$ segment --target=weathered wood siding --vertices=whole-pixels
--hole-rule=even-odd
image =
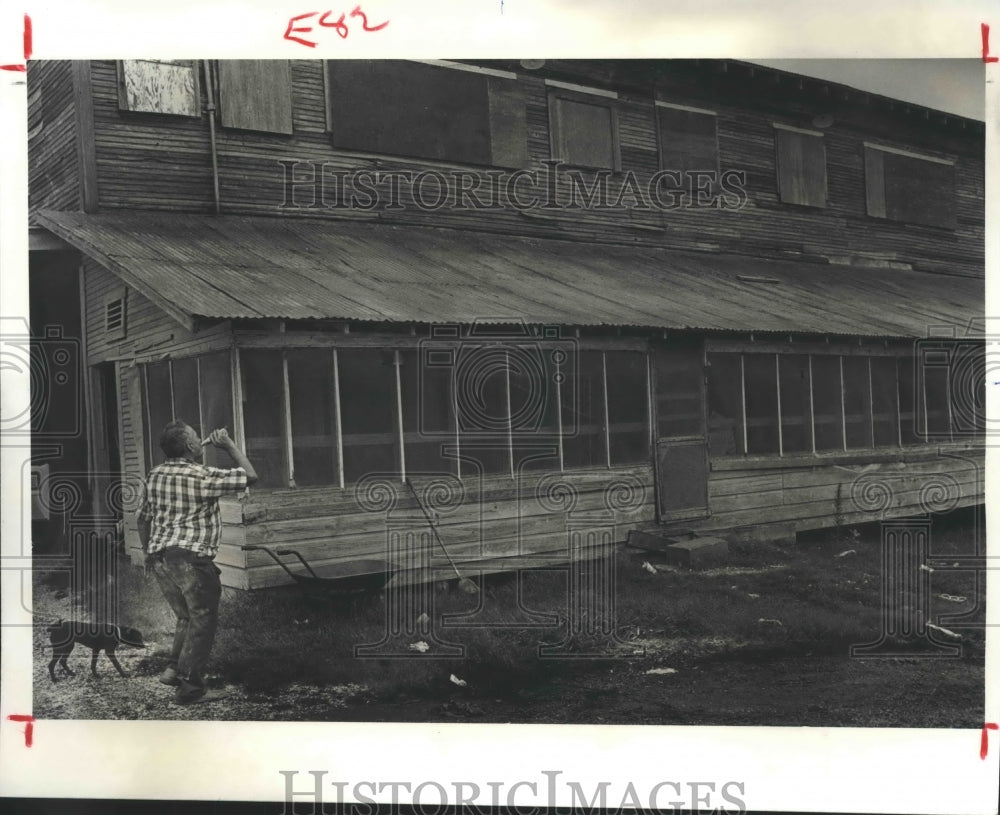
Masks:
[[[528,476],[517,485],[510,478],[492,477],[483,481],[481,489],[467,481],[462,499],[438,515],[436,525],[443,544],[462,570],[498,571],[515,563],[564,562],[570,560],[569,534],[582,529],[608,531],[615,542],[623,542],[632,526],[651,521],[655,515],[652,469],[643,466]],[[429,533],[427,522],[403,484],[396,483],[391,510],[356,495],[354,487],[253,491],[245,504],[232,504],[224,512],[224,520],[233,521],[241,507],[244,527],[226,523],[218,561],[224,569],[224,584],[248,589],[292,583],[290,578],[264,551],[240,551],[242,543],[297,550],[315,568],[362,559],[387,559],[389,532],[412,531],[418,536]],[[430,548],[432,570],[446,578],[451,566],[435,541]],[[293,571],[303,571],[296,559],[285,557]]]
[[[41,209],[74,210],[80,207],[80,188],[79,163],[76,148],[79,136],[74,101],[73,63],[66,61],[41,61],[29,60],[27,69],[28,103],[29,212]]]
[[[766,462],[715,461],[708,481],[710,517],[682,525],[703,532],[719,531],[743,537],[762,538],[799,531],[897,518],[981,504],[984,500],[984,452],[959,445],[927,446],[881,456],[874,452],[866,459],[858,454],[851,463],[839,456],[836,462],[824,463],[821,457],[810,461],[783,462],[775,457]]]
[[[489,168],[334,150],[327,132],[322,61],[291,62],[293,132],[291,136],[218,128],[217,136],[222,208],[226,213],[377,220],[588,240],[606,240],[819,261],[982,274],[984,223],[984,161],[982,137],[963,132],[954,119],[950,125],[885,109],[798,90],[786,78],[774,88],[772,79],[711,79],[711,65],[695,69],[671,68],[653,84],[651,76],[625,76],[629,70],[604,63],[553,62],[549,74],[584,84],[623,89],[618,105],[621,165],[644,187],[659,165],[653,98],[713,110],[717,114],[720,169],[746,172],[747,201],[739,208],[687,206],[667,211],[642,208],[631,193],[617,201],[625,176],[619,173],[608,179],[611,205],[607,208],[475,209],[455,206],[455,196],[429,212],[420,210],[402,183],[401,210],[336,206],[335,173],[421,171],[481,173]],[[208,118],[170,117],[119,111],[114,61],[93,63],[96,146],[102,208],[134,207],[210,211],[213,202]],[[867,216],[863,146],[866,140],[955,161],[957,228],[953,230],[907,224]],[[835,124],[822,132],[827,158],[828,206],[821,208],[780,203],[776,173],[774,123],[809,127],[813,116],[833,111]],[[518,79],[525,94],[528,150],[532,169],[543,171],[534,189],[545,196],[543,160],[550,158],[548,90],[543,76],[521,72]],[[567,203],[572,193],[565,169],[557,178],[558,202]],[[290,205],[285,175],[296,161],[296,172],[295,206]],[[314,171],[325,179],[324,191],[311,184]],[[594,173],[582,172],[589,186]]]
[[[88,368],[101,362],[115,360],[118,386],[121,457],[122,472],[126,484],[132,484],[145,477],[141,384],[135,359],[147,359],[159,352],[168,352],[175,358],[231,347],[232,335],[228,322],[199,332],[190,332],[132,288],[124,286],[122,281],[93,260],[85,259],[83,269],[85,284],[85,307],[88,343]],[[110,338],[105,329],[105,305],[109,297],[116,296],[124,290],[126,300],[126,332],[124,338]],[[141,562],[135,519],[135,507],[125,503],[125,540],[134,562]]]

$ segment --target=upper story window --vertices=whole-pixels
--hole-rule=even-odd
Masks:
[[[718,178],[719,165],[716,116],[714,112],[656,101],[656,110],[661,170],[672,171],[686,175],[694,173],[712,173],[714,178]],[[678,179],[679,184],[685,179]]]
[[[822,133],[776,124],[774,132],[779,195],[782,202],[815,207],[825,207],[827,203],[827,178],[825,145]]]
[[[921,155],[865,142],[865,165],[867,204],[867,212],[871,216],[902,222],[955,229],[956,225],[955,170],[953,161]]]
[[[619,170],[621,166],[617,111],[615,107],[616,92],[594,90],[548,80],[550,91],[549,100],[550,136],[551,157],[571,165],[598,169]]]
[[[336,148],[472,164],[519,167],[528,164],[525,100],[514,75],[456,64],[446,66],[399,60],[328,61],[328,83],[331,139]]]
[[[118,62],[119,84],[119,109],[136,112],[169,114],[196,117],[200,116],[199,87],[197,61],[191,60],[123,60]]]
[[[290,64],[288,60],[219,60],[218,65],[218,93],[221,123],[223,127],[255,131],[288,134],[292,134],[292,97]]]

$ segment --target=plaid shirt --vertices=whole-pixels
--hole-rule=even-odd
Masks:
[[[247,474],[243,468],[223,469],[210,467],[180,458],[171,458],[151,470],[147,479],[144,501],[138,516],[139,520],[151,522],[148,554],[170,547],[177,547],[193,551],[200,555],[214,557],[218,549],[221,533],[221,518],[217,501],[221,495],[243,491],[247,486]]]

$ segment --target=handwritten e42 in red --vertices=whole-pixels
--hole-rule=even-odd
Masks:
[[[294,16],[289,19],[283,39],[313,48],[319,43],[298,34],[315,36],[323,29],[334,29],[342,40],[349,36],[350,28],[345,18],[357,18],[351,20],[351,25],[365,32],[374,32],[382,30],[389,24],[389,20],[376,24],[371,24],[366,13],[358,5],[349,14],[341,13],[337,19],[333,18],[334,11],[318,12],[310,12]],[[317,21],[309,19],[318,17]]]

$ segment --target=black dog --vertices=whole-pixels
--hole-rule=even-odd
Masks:
[[[63,670],[72,677],[76,673],[67,666],[67,658],[77,642],[92,649],[91,669],[93,676],[97,675],[96,669],[99,652],[103,650],[122,677],[127,676],[115,656],[115,649],[120,645],[127,645],[141,648],[146,647],[141,632],[132,628],[107,624],[99,624],[84,622],[61,621],[48,627],[50,642],[53,648],[53,657],[48,666],[51,681],[56,682],[55,669],[57,662],[61,664]]]

